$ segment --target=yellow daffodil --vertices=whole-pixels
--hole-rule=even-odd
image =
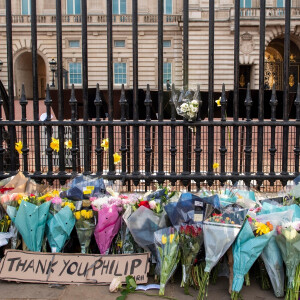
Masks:
[[[174,239],[174,234],[170,234],[170,241],[171,245]]]
[[[107,151],[109,147],[109,142],[108,137],[107,139],[103,139],[101,145],[101,147],[105,150],[103,151]]]
[[[162,244],[164,244],[164,246],[167,242],[167,237],[164,235],[162,235],[162,239],[161,240]]]
[[[81,210],[81,216],[85,218],[86,218],[87,212],[86,210]]]
[[[52,137],[52,142],[50,144],[50,148],[55,151],[58,152],[59,152],[59,140]]]
[[[256,221],[255,226],[257,230],[256,229],[256,234],[261,235],[266,234],[270,232],[270,228],[265,224],[263,223],[257,222]]]
[[[72,140],[67,140],[69,141],[65,141],[65,145],[66,149],[72,149]]]
[[[219,167],[219,163],[214,163],[213,165],[213,169],[217,169]]]
[[[89,218],[93,218],[93,211],[91,209],[89,212]]]
[[[63,204],[62,202],[62,207],[67,206],[72,210],[70,211],[74,211],[75,209],[75,207],[73,203],[69,202],[64,202]]]
[[[22,201],[22,199],[19,199],[18,201],[18,205],[20,205]]]
[[[74,215],[77,221],[78,220],[81,218],[81,212],[80,211],[76,211],[74,214]]]
[[[117,152],[113,154],[114,162],[114,164],[118,164],[121,160],[121,157]]]
[[[23,145],[21,141],[17,142],[15,144],[15,150],[20,154],[22,154]]]
[[[221,97],[217,100],[215,100],[215,102],[219,108],[221,105]]]
[[[57,196],[59,196],[60,192],[57,190],[53,190],[51,193],[54,197]]]

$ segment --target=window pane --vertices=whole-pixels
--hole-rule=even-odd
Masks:
[[[114,42],[114,46],[117,47],[121,48],[124,47],[125,47],[125,40],[115,40]]]
[[[170,63],[164,63],[163,68],[163,81],[165,85],[168,79],[169,80],[171,84],[172,74],[172,64]]]
[[[245,7],[247,8],[251,8],[252,6],[252,1],[250,0],[245,0]]]
[[[30,0],[22,0],[22,15],[30,15]]]
[[[126,14],[126,0],[120,0],[120,14]]]
[[[113,0],[113,14],[119,14],[119,0]]]
[[[82,82],[81,65],[81,63],[70,63],[69,66],[69,70],[70,84],[81,84]]]
[[[284,7],[284,0],[277,0],[277,7]]]
[[[117,84],[126,84],[126,79],[127,81],[126,74],[126,63],[114,63],[114,79],[115,77],[114,83]]]
[[[75,12],[73,13],[77,14],[81,14],[81,0],[74,0],[75,2]]]
[[[163,47],[167,48],[170,47],[171,47],[171,40],[164,40],[163,43]]]
[[[79,48],[80,46],[79,40],[70,40],[69,43],[69,47],[72,48]]]
[[[73,14],[73,0],[67,0],[67,14]]]
[[[174,0],[165,0],[165,14],[172,14],[172,1]]]

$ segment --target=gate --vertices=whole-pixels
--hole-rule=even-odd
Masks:
[[[197,120],[193,123],[177,119],[175,108],[171,99],[176,91],[174,85],[170,95],[171,119],[164,119],[163,98],[163,67],[164,55],[163,51],[164,1],[158,0],[158,73],[158,120],[151,119],[151,91],[149,85],[144,87],[139,86],[138,65],[138,0],[132,0],[132,16],[127,21],[132,23],[133,95],[133,105],[129,107],[123,86],[119,103],[122,117],[116,121],[113,116],[116,105],[113,100],[113,25],[112,0],[107,0],[107,55],[108,105],[107,118],[102,118],[101,113],[103,102],[98,84],[95,97],[96,118],[89,121],[88,110],[88,80],[87,1],[81,0],[81,18],[77,18],[82,25],[82,45],[83,119],[77,119],[77,103],[73,89],[68,108],[63,103],[62,26],[61,0],[56,0],[57,68],[58,103],[58,120],[52,120],[50,111],[52,104],[48,85],[46,98],[47,116],[45,120],[39,120],[37,57],[37,27],[36,0],[31,0],[31,29],[33,68],[33,120],[27,120],[27,102],[24,89],[20,101],[22,109],[22,120],[15,120],[13,69],[12,28],[11,0],[6,0],[6,17],[8,76],[9,119],[0,121],[0,177],[3,178],[16,173],[19,163],[21,170],[39,182],[45,180],[52,184],[56,179],[62,184],[79,173],[96,175],[113,180],[120,179],[125,184],[148,188],[153,182],[179,184],[191,187],[206,184],[210,186],[218,182],[223,184],[228,180],[235,182],[242,179],[247,185],[254,184],[261,188],[272,185],[284,185],[299,174],[300,136],[300,88],[298,84],[297,96],[293,104],[296,111],[296,120],[289,120],[289,58],[291,1],[287,0],[285,6],[285,18],[282,119],[276,119],[277,100],[274,86],[271,99],[264,99],[264,69],[266,1],[260,0],[260,35],[258,119],[251,119],[251,113],[254,109],[249,84],[246,98],[241,101],[239,90],[240,1],[235,1],[234,36],[234,84],[233,119],[227,118],[226,109],[227,104],[225,86],[223,86],[221,101],[221,118],[215,118],[214,79],[214,1],[209,1],[209,44],[208,61],[209,65],[207,119],[202,120],[201,116],[206,103],[200,100],[200,110]],[[188,89],[188,64],[189,0],[183,0],[183,88]],[[142,120],[139,116],[138,88],[143,88],[146,92],[144,104],[146,108],[146,118]],[[57,159],[58,167],[53,159],[54,153],[49,143],[56,133],[60,144]],[[72,146],[68,154],[64,147],[66,127],[72,142]],[[269,120],[264,119],[264,102],[270,102],[272,114]],[[8,171],[4,163],[4,152],[8,146],[11,157]],[[239,118],[239,109],[242,102],[245,106],[246,120]],[[21,156],[15,150],[15,144],[22,140],[23,147]],[[108,138],[109,143],[108,153],[101,146],[103,138]],[[114,152],[120,153],[121,162],[118,166],[114,164]],[[71,121],[64,118],[66,109],[71,111]],[[3,134],[7,130],[9,134],[9,143],[5,142]],[[46,141],[44,150],[41,142],[42,132]],[[128,110],[133,111],[133,119],[128,119]],[[219,169],[214,169],[214,163],[219,163]],[[0,107],[2,112],[3,101],[0,100]]]

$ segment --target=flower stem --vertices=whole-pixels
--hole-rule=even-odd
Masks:
[[[210,273],[208,272],[203,272],[205,273],[200,275],[202,275],[202,279],[199,283],[199,291],[198,295],[197,300],[204,300],[207,295],[207,289],[209,281],[209,277]]]
[[[246,286],[250,286],[250,280],[249,271],[245,276],[245,282]]]

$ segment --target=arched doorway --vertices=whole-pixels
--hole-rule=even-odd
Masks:
[[[274,83],[277,90],[283,90],[283,69],[284,47],[284,39],[278,38],[270,42],[266,49],[265,54],[265,76],[264,80],[266,89],[272,89]],[[289,86],[291,92],[296,92],[297,88],[297,84],[300,79],[300,51],[297,45],[292,41],[290,43],[290,57],[289,80]]]
[[[25,86],[26,95],[27,99],[33,99],[33,89],[32,66],[32,52],[24,52],[18,56],[15,62],[14,72],[15,80],[15,95],[19,100],[21,96],[22,86],[23,82]],[[46,67],[45,62],[41,56],[37,55],[38,79],[38,95],[39,99],[45,99],[46,81]]]

